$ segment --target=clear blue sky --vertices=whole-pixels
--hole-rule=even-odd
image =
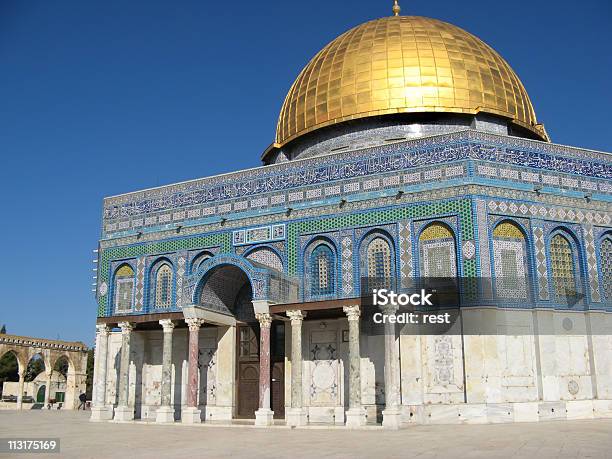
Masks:
[[[2,261],[0,265],[0,324],[6,323],[9,333],[82,341],[92,344],[97,309],[91,291],[93,253],[99,234],[102,197],[110,195],[258,165],[261,152],[272,141],[278,111],[288,88],[299,71],[321,47],[348,28],[370,19],[390,14],[392,0],[226,1],[92,1],[0,0],[0,178]],[[610,108],[612,104],[612,7],[608,0],[560,1],[402,0],[402,13],[429,16],[449,21],[479,36],[504,56],[522,79],[535,105],[538,116],[555,142],[611,151]]]

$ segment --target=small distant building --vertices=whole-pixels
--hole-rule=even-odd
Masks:
[[[44,371],[37,375],[33,381],[28,382],[24,382],[23,393],[23,397],[38,403],[44,403],[45,399],[46,387],[49,382]],[[56,370],[52,373],[50,381],[50,399],[62,403],[65,401],[66,384],[66,377]],[[14,396],[15,400],[19,395],[19,382],[6,381],[3,385],[2,395],[3,399]]]

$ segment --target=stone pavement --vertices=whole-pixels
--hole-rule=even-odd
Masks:
[[[122,424],[88,422],[89,412],[27,411],[0,411],[0,437],[61,437],[61,454],[12,455],[0,454],[1,457],[119,458],[214,458],[231,456],[241,458],[373,458],[477,458],[514,457],[543,459],[548,457],[579,458],[589,457],[612,458],[612,419],[488,425],[414,426],[398,431],[373,430],[353,431],[343,429],[287,429],[283,428],[261,429],[248,426],[208,426],[158,425],[139,422]]]

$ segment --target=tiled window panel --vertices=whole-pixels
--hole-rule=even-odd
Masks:
[[[430,242],[423,244],[422,248],[423,258],[422,277],[444,278],[455,277],[456,273],[455,268],[454,244],[450,241],[442,242]]]
[[[389,278],[391,274],[391,257],[390,248],[388,242],[382,238],[378,237],[370,242],[367,253],[368,269],[368,277],[377,278]]]
[[[569,242],[564,236],[558,234],[552,237],[550,245],[550,258],[552,277],[552,281],[554,293],[558,298],[562,298],[576,295],[576,285],[575,268],[573,258],[572,249]]]
[[[508,222],[503,222],[496,227],[493,232],[493,243],[496,293],[498,297],[507,298],[516,298],[527,299],[527,286],[526,249],[525,239],[522,232],[515,224]]]
[[[115,304],[117,312],[122,312],[131,311],[133,304],[134,276],[134,270],[128,265],[124,265],[118,269],[115,275]]]
[[[367,251],[367,266],[368,278],[372,284],[368,287],[375,288],[390,288],[391,272],[391,253],[389,243],[384,239],[378,236],[369,243]]]
[[[423,230],[419,237],[419,241],[421,256],[421,277],[455,277],[457,272],[456,267],[455,245],[454,236],[451,230],[441,223],[433,223]]]
[[[173,274],[171,267],[164,263],[158,270],[156,275],[155,292],[155,308],[166,308],[171,307]]]
[[[497,296],[504,298],[527,298],[525,260],[525,250],[523,241],[515,241],[494,239],[493,243],[495,271],[495,284]]]
[[[604,294],[605,297],[608,301],[612,300],[612,240],[608,238],[605,238],[601,245],[600,252],[601,268],[602,282]]]
[[[331,249],[323,243],[313,250],[311,257],[311,294],[314,296],[334,294],[335,277],[334,279],[335,266],[333,253]]]

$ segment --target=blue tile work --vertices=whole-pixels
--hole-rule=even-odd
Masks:
[[[536,287],[532,307],[567,309],[551,295],[549,244],[551,234],[560,229],[572,234],[577,268],[587,295],[585,307],[612,310],[612,305],[603,294],[599,248],[602,237],[612,232],[612,157],[607,154],[505,136],[467,131],[298,161],[294,161],[105,199],[104,230],[100,243],[97,297],[100,316],[118,315],[113,309],[114,271],[125,262],[134,268],[134,307],[123,314],[153,313],[149,269],[161,256],[170,259],[174,270],[173,305],[167,310],[178,311],[193,300],[193,290],[206,273],[202,269],[218,266],[219,259],[249,267],[258,273],[258,296],[264,299],[267,279],[279,267],[287,278],[299,283],[301,301],[358,297],[360,277],[365,265],[362,241],[375,232],[386,234],[393,248],[394,271],[405,281],[419,274],[418,235],[424,226],[437,220],[446,223],[455,231],[458,273],[469,278],[480,275],[494,279],[492,230],[500,220],[510,219],[525,229],[529,270]],[[333,250],[333,291],[312,294],[312,270],[308,260],[317,240],[326,241]],[[275,251],[283,263],[275,263],[270,274],[247,259],[260,246]],[[204,253],[214,260],[201,261]]]
[[[594,193],[612,194],[612,165],[607,154],[543,143],[529,140],[470,131],[456,133],[369,148],[359,151],[301,160],[167,186],[105,199],[103,232],[105,236],[139,230],[206,220],[218,220],[220,216],[237,212],[256,213],[266,209],[290,207],[299,203],[312,202],[340,195],[340,191],[373,191],[421,184],[465,178],[468,170],[473,178],[492,179],[502,182],[514,181]],[[478,167],[462,167],[457,162],[478,162]]]

